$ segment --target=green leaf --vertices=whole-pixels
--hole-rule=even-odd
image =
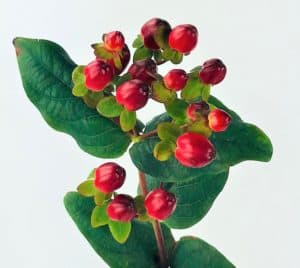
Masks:
[[[87,180],[94,179],[95,179],[96,168],[94,168],[89,174],[87,178]]]
[[[135,48],[139,48],[143,46],[144,46],[143,39],[142,41],[142,36],[140,35],[138,35],[134,41],[132,45],[134,49]]]
[[[210,86],[208,85],[203,84],[198,78],[198,74],[196,77],[192,76],[190,76],[185,87],[181,92],[181,98],[189,102],[199,99],[202,95],[203,91],[205,92],[209,92],[209,90]]]
[[[202,176],[210,174],[216,174],[227,171],[229,167],[246,160],[269,161],[272,155],[272,145],[267,135],[254,125],[243,122],[234,112],[230,110],[215,98],[211,96],[209,102],[222,109],[231,115],[232,119],[232,123],[226,131],[218,133],[213,133],[210,138],[215,147],[217,152],[216,159],[210,164],[202,168],[189,168],[182,165],[173,157],[163,163],[155,159],[152,152],[154,147],[159,140],[157,137],[151,137],[133,145],[130,150],[130,155],[132,160],[138,169],[145,173],[157,178],[161,181],[181,182],[190,180]],[[145,133],[156,129],[158,124],[162,122],[167,122],[171,120],[165,113],[153,119],[146,127]]]
[[[165,141],[161,141],[156,144],[153,151],[153,154],[156,159],[160,161],[164,161],[168,160],[171,156],[173,156],[175,149],[176,146],[175,145],[173,142],[164,140]]]
[[[135,62],[141,60],[147,59],[152,57],[153,53],[152,50],[149,49],[142,46],[142,47],[137,48],[135,52],[134,51],[133,60]]]
[[[96,191],[96,189],[94,185],[94,180],[90,180],[92,179],[82,182],[77,188],[77,191],[82,195],[86,197],[90,197],[95,195]]]
[[[81,65],[78,66],[73,70],[72,75],[72,80],[74,83],[75,84],[83,84],[85,81],[84,72],[83,74],[85,66]]]
[[[110,220],[108,216],[106,211],[107,207],[107,204],[104,204],[100,206],[97,206],[93,209],[91,217],[91,224],[93,228],[95,228],[106,225],[108,224]]]
[[[136,123],[136,112],[134,111],[128,111],[125,109],[121,112],[120,119],[120,125],[122,130],[126,132],[131,130],[135,127]]]
[[[182,134],[182,129],[177,125],[173,123],[167,122],[163,122],[157,125],[157,131],[158,137],[162,140],[171,141],[176,142],[177,137]]]
[[[131,73],[125,73],[124,75],[120,76],[115,76],[113,82],[115,85],[117,87],[123,83],[132,79],[131,75],[129,74]]]
[[[169,103],[173,102],[176,98],[177,96],[175,92],[167,88],[163,85],[161,81],[155,81],[153,82],[152,83],[152,96],[151,94],[152,99],[153,99],[161,103]]]
[[[152,268],[159,268],[157,247],[153,229],[151,224],[133,220],[131,234],[125,244],[120,244],[114,240],[107,225],[96,229],[91,226],[90,220],[92,211],[94,207],[93,199],[89,198],[85,198],[74,192],[66,194],[64,201],[66,209],[79,229],[94,249],[104,260],[110,267],[117,268],[139,268],[143,267]],[[174,245],[174,240],[169,229],[162,224],[167,254],[170,254]]]
[[[171,117],[175,120],[179,122],[185,122],[186,120],[186,112],[188,105],[184,100],[179,99],[175,99],[174,101],[165,105],[167,113]]]
[[[95,56],[100,57],[98,58],[109,60],[109,59],[113,59],[114,56],[113,53],[112,53],[105,48],[103,44],[98,44],[93,46],[94,50],[94,52]]]
[[[194,237],[182,237],[176,244],[171,260],[171,268],[193,268],[197,267],[210,268],[235,268],[235,266],[222,254],[215,248],[204,241],[198,238]]]
[[[84,84],[75,84],[75,85],[72,90],[72,94],[77,97],[82,97],[86,95],[88,93],[88,89],[86,88]]]
[[[116,101],[115,96],[107,96],[109,97],[104,97],[104,98],[100,100],[96,108],[97,108],[97,111],[102,115],[106,117],[111,118],[120,116],[121,113],[124,108],[119,104]]]
[[[162,53],[162,57],[166,60],[170,60],[173,64],[177,64],[181,63],[183,58],[183,54],[177,51],[170,48],[165,48],[167,49],[164,49]]]
[[[111,233],[114,238],[118,243],[122,244],[126,242],[130,234],[131,230],[131,222],[123,222],[109,220],[109,228]]]
[[[94,92],[89,90],[83,97],[83,100],[84,102],[89,108],[94,109],[95,109],[100,100],[104,97],[104,92],[102,91],[98,92]]]
[[[180,64],[182,62],[183,58],[183,54],[177,51],[173,56],[171,59],[170,59],[173,64]]]
[[[72,95],[73,82],[72,81],[72,73],[76,65],[69,57],[65,51],[58,45],[52,42],[46,40],[19,38],[15,38],[14,43],[17,53],[17,58],[24,87],[27,95],[32,102],[38,109],[44,118],[50,126],[57,130],[71,135],[85,152],[98,157],[107,158],[113,158],[118,157],[124,153],[130,143],[130,138],[127,134],[122,132],[118,125],[110,120],[99,115],[96,110],[91,109],[84,103],[82,99]]]
[[[101,206],[104,202],[106,200],[107,196],[106,194],[99,191],[96,191],[96,192],[94,196],[94,201],[96,205]]]

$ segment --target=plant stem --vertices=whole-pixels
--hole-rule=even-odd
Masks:
[[[161,268],[166,268],[167,266],[166,256],[165,251],[164,241],[162,229],[160,224],[157,220],[153,220],[152,223],[157,244],[160,260],[160,262]],[[139,182],[141,190],[144,196],[146,196],[148,192],[147,187],[145,176],[145,175],[143,172],[139,171]]]

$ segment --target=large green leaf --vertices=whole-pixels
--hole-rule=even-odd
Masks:
[[[120,244],[114,240],[107,226],[100,227],[95,229],[91,227],[90,216],[95,205],[92,198],[86,198],[75,192],[70,192],[65,197],[64,201],[66,209],[82,233],[86,238],[94,249],[104,260],[111,268],[127,268],[125,267],[136,268],[146,267],[149,268],[159,268],[158,261],[158,253],[153,230],[151,224],[138,221],[132,221],[132,229],[129,238],[124,244]],[[175,243],[170,231],[167,227],[163,226],[163,230],[167,252],[170,253],[173,248]]]
[[[225,185],[229,172],[225,171],[218,174],[202,176],[188,181],[173,183],[165,183],[164,188],[174,193],[177,199],[177,205],[173,214],[164,222],[171,228],[176,228],[181,229],[190,227],[202,219],[207,213],[212,206],[215,200]],[[146,175],[147,185],[149,190],[159,187],[159,180],[148,175]]]
[[[183,166],[173,157],[166,161],[162,162],[155,159],[153,155],[153,149],[155,145],[159,140],[157,137],[151,137],[133,145],[130,150],[131,159],[138,169],[152,176],[157,178],[161,181],[181,182],[186,181],[210,174],[216,174],[227,171],[229,167],[246,160],[269,161],[272,155],[272,145],[269,139],[264,132],[255,126],[242,121],[237,114],[230,110],[226,107],[214,97],[210,97],[209,101],[214,105],[227,111],[232,117],[232,123],[226,131],[219,133],[214,133],[211,137],[211,142],[215,145],[217,152],[216,159],[210,164],[202,168],[189,168]],[[155,129],[158,123],[163,122],[170,121],[170,119],[165,113],[154,118],[146,127],[145,132]]]
[[[171,267],[174,268],[219,268],[234,268],[235,266],[227,260],[225,256],[221,254],[218,250],[204,241],[200,239],[193,237],[182,237],[176,244],[171,260]]]
[[[21,38],[13,39],[16,50],[19,67],[24,87],[27,95],[32,102],[38,109],[49,125],[55,129],[66,133],[74,137],[80,147],[86,152],[95,156],[105,158],[113,158],[122,155],[126,150],[131,140],[127,134],[122,132],[118,126],[110,120],[99,115],[96,110],[88,108],[81,99],[72,95],[73,82],[71,78],[72,72],[76,65],[69,57],[62,47],[52,42],[45,40]]]

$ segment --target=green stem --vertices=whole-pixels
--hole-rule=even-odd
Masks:
[[[165,249],[163,234],[162,229],[160,224],[157,220],[153,220],[152,223],[157,244],[160,260],[160,262],[161,268],[167,268],[167,263]],[[145,175],[143,172],[139,171],[139,182],[141,190],[144,196],[146,196],[148,192],[147,187],[145,176]]]

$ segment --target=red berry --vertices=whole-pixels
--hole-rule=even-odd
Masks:
[[[172,69],[174,70],[170,70],[164,77],[164,83],[166,87],[172,90],[177,91],[178,91],[184,88],[186,84],[188,79],[188,75],[187,74],[184,70],[180,69]]]
[[[122,194],[120,194],[115,197],[109,204],[107,208],[107,213],[110,219],[116,221],[127,222],[131,221],[135,217],[137,213],[135,208],[134,205],[134,199],[128,195]]]
[[[198,32],[196,27],[192,25],[188,24],[183,24],[185,25],[180,25],[173,28],[169,36],[169,46],[173,49],[178,51],[182,53],[188,53],[192,51],[195,47],[197,43],[198,39]]]
[[[116,100],[119,104],[124,105],[125,109],[129,111],[135,111],[145,106],[148,100],[149,96],[149,86],[145,83],[142,81],[138,79],[134,79],[125,82],[118,86],[116,90]]]
[[[225,78],[226,72],[226,67],[223,62],[219,59],[212,59],[205,62],[204,63],[199,73],[199,78],[202,82],[206,84],[210,84],[214,85],[219,83]]]
[[[161,45],[161,43],[167,43],[168,37],[171,30],[171,27],[167,21],[157,18],[153,18],[145,23],[142,27],[141,30],[141,35],[143,39],[144,45],[146,48],[153,49],[153,50],[160,49]]]
[[[130,58],[130,52],[128,46],[125,44],[121,52],[119,52],[121,62],[122,66],[122,68],[120,69],[117,68],[115,64],[113,59],[106,60],[102,60],[104,61],[111,66],[115,75],[118,75],[123,72],[124,68],[125,69],[129,62]]]
[[[93,91],[100,91],[102,90],[112,81],[113,77],[113,70],[111,66],[103,61],[98,59],[97,59],[86,65],[84,69],[85,80],[85,84],[87,88]]]
[[[187,111],[187,117],[193,121],[195,121],[201,117],[201,115],[203,116],[207,116],[209,112],[210,107],[209,106],[205,101],[201,101],[201,102],[192,103],[188,106]]]
[[[189,167],[199,168],[207,165],[212,162],[216,155],[215,149],[212,143],[204,136],[200,134],[191,132],[186,132],[177,138],[175,154],[176,159],[183,165]]]
[[[214,132],[220,132],[225,131],[231,122],[231,116],[227,113],[224,111],[220,109],[216,109],[212,111],[211,111],[208,116],[209,126]]]
[[[95,174],[95,179],[94,184],[97,189],[104,193],[110,193],[121,187],[123,184],[125,179],[126,173],[125,169],[118,165],[118,164],[112,162],[108,162],[106,163],[101,165],[96,169]]]
[[[148,215],[153,218],[158,220],[162,220],[162,221],[169,217],[174,211],[176,207],[176,198],[174,194],[159,188],[160,189],[155,189],[148,193],[145,199],[145,207]]]
[[[157,70],[157,66],[155,62],[153,60],[149,59],[144,59],[146,60],[141,60],[137,61],[130,66],[128,71],[133,79],[139,79],[143,81],[148,84],[151,84],[155,79],[156,81]]]
[[[125,39],[123,35],[120,31],[113,31],[104,35],[104,42],[106,49],[107,49],[114,52],[118,52],[122,50],[124,46],[125,42]]]

